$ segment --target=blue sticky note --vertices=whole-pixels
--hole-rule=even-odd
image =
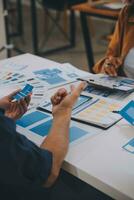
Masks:
[[[126,144],[122,147],[124,149],[129,152],[134,154],[134,138],[132,139]]]
[[[134,101],[130,101],[120,112],[119,110],[119,114],[131,124],[134,125]]]
[[[48,121],[43,123],[29,130],[39,135],[44,137],[44,136],[48,135],[49,132],[51,128],[52,124],[52,120],[50,120]]]
[[[38,111],[34,111],[36,112],[33,112],[29,114],[25,115],[25,116],[18,120],[17,121],[17,125],[24,127],[24,128],[33,124],[34,123],[49,117],[50,116],[46,114]]]
[[[74,126],[75,127],[71,127],[70,130],[70,142],[72,142],[86,135],[87,134],[89,133],[84,130]]]

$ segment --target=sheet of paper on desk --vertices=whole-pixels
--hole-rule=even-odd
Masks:
[[[28,65],[21,63],[22,64],[9,60],[11,59],[7,60],[8,59],[1,61],[0,64],[0,68],[4,69],[3,68],[5,69],[3,70],[21,71],[26,70],[27,67],[28,69]]]
[[[21,64],[15,64],[15,62],[11,62],[9,58],[9,60],[1,62],[0,61],[0,65],[5,66],[6,66],[7,63],[7,67],[4,68],[4,66],[0,71],[0,84],[1,88],[0,95],[3,96],[3,94],[8,94],[17,89],[22,88],[27,84],[29,84],[33,86],[34,88],[32,97],[29,108],[30,109],[35,106],[37,106],[45,95],[47,89],[46,85],[36,78],[32,72],[27,68],[27,70],[22,70],[23,69],[21,67],[25,66]],[[8,67],[12,69],[13,70],[8,70]],[[16,70],[17,68],[20,69],[22,69],[20,70]],[[9,65],[10,63],[10,67]]]
[[[63,85],[71,81],[73,82],[77,78],[81,76],[86,76],[88,73],[78,69],[72,65],[68,63],[60,64],[53,62],[54,64],[52,65],[51,61],[47,62],[49,61],[42,59],[38,57],[35,60],[35,56],[30,55],[24,55],[25,59],[23,59],[23,55],[17,57],[5,60],[0,62],[1,69],[0,74],[1,79],[0,84],[15,84],[23,86],[28,83],[34,85],[34,87],[41,87],[40,85],[40,84],[47,88],[57,87],[58,86]],[[29,56],[30,56],[33,62],[34,59],[34,63],[38,63],[38,69],[40,70],[34,70],[35,68],[32,63],[32,61],[30,65],[29,60]],[[41,62],[42,64],[42,69],[41,66]]]
[[[125,119],[132,125],[134,126],[134,101],[130,101],[127,105],[124,105],[126,106],[122,108],[120,112],[119,110],[119,114]]]
[[[43,99],[44,99],[46,92],[47,88],[45,87],[44,86],[44,85],[40,83],[36,84],[33,83],[35,82],[30,81],[30,82],[26,80],[20,81],[19,81],[18,85],[17,83],[11,84],[9,81],[9,84],[1,84],[0,89],[0,98],[5,97],[3,96],[8,95],[18,89],[22,89],[25,85],[25,84],[29,84],[29,83],[34,86],[34,87],[31,98],[30,104],[28,109],[30,109],[36,106],[38,106],[38,105],[42,100]]]
[[[101,127],[106,129],[108,128],[117,122],[121,119],[121,116],[118,114],[113,113],[114,110],[118,110],[120,107],[120,102],[118,101],[113,100],[106,98],[99,98],[95,97],[91,99],[89,103],[85,103],[85,106],[84,104],[80,107],[74,110],[72,115],[72,119],[78,120],[82,122],[85,122],[91,124],[95,126]]]
[[[39,126],[36,126],[29,130],[31,131],[35,134],[39,134],[38,135],[43,137],[48,135],[49,132],[51,128],[52,124],[52,119],[48,120],[48,121],[38,125]],[[70,129],[70,143],[71,143],[81,138],[82,137],[86,136],[88,133],[87,131],[82,129],[75,126],[71,126]]]
[[[114,113],[111,111],[120,110],[118,109],[122,106],[121,105],[120,101],[115,100],[107,98],[98,97],[93,95],[87,94],[89,95],[81,95],[78,100],[74,106],[72,114],[72,119],[80,121],[84,123],[87,123],[104,128],[108,128],[109,127],[118,121],[122,118],[119,114]],[[43,100],[45,101],[41,103],[39,107],[39,109],[46,111],[52,112],[52,106],[50,100],[47,101]]]
[[[122,148],[126,150],[128,152],[134,154],[134,138],[132,139],[128,142],[126,143],[128,144],[123,145],[123,147]]]
[[[2,69],[0,72],[0,85],[5,85],[3,86],[8,85],[8,86],[11,85],[17,85],[22,86],[26,85],[29,81],[29,79],[33,78],[33,75],[30,73],[26,73],[22,72],[24,73],[18,71],[14,71]]]
[[[64,71],[67,75],[68,76],[72,78],[75,77],[76,78],[80,77],[84,77],[90,74],[89,73],[89,72],[81,70],[78,68],[69,63],[63,63],[61,66],[61,68],[64,68]]]
[[[24,75],[18,72],[14,72],[9,70],[7,71],[2,69],[0,72],[0,85],[5,84],[3,85],[15,83],[17,80],[22,80],[20,79],[24,78]]]
[[[19,132],[25,135],[34,142],[39,145],[48,134],[51,128],[52,124],[52,118],[51,114],[46,113],[38,110],[33,109],[27,113],[20,119],[17,122],[17,129],[19,129]],[[70,143],[75,142],[80,139],[84,139],[85,137],[89,137],[100,133],[100,131],[94,131],[94,134],[92,130],[91,133],[87,132],[87,129],[85,125],[81,126],[76,122],[71,122],[70,129]]]
[[[16,90],[20,89],[19,88],[19,86],[15,85],[17,86],[12,85],[10,86],[3,86],[5,87],[1,86],[0,87],[0,98],[4,97],[4,96],[8,95]]]
[[[78,77],[83,76],[83,77],[90,73],[86,72],[80,70],[68,63],[64,63],[66,64],[59,65],[58,67],[54,67],[42,69],[33,72],[35,76],[45,84],[50,87],[50,86],[53,87],[65,84],[70,82],[71,81],[75,81]]]
[[[1,70],[0,75],[0,86],[1,90],[0,91],[0,97],[2,97],[9,94],[17,89],[21,89],[22,88],[27,84],[29,84],[33,86],[34,88],[31,101],[29,107],[30,110],[33,107],[38,105],[44,97],[46,92],[47,88],[42,82],[38,80],[30,73],[26,73],[26,74],[15,71],[14,72],[10,71]]]

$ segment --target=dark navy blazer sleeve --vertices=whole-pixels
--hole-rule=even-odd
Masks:
[[[16,132],[16,126],[13,120],[3,116],[2,112],[0,112],[0,166],[0,181],[1,181],[8,184],[26,184],[26,183],[42,185],[47,179],[50,174],[52,166],[52,153],[46,150],[41,149],[38,147],[24,136]]]

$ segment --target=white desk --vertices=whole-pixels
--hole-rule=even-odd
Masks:
[[[134,137],[134,127],[130,126],[125,120],[121,120],[120,122],[111,128],[105,131],[100,129],[100,133],[95,135],[91,137],[90,136],[74,145],[70,145],[69,150],[64,162],[63,167],[65,170],[79,178],[89,184],[110,196],[115,199],[120,200],[125,200],[134,199],[134,155],[129,153],[121,148],[122,146],[127,143],[130,139]],[[57,63],[33,56],[29,54],[24,55],[11,59],[17,63],[21,63],[30,65],[32,69],[37,69],[46,65],[50,66],[51,65],[57,65]],[[87,131],[91,132],[95,130],[91,126],[87,126]]]
[[[120,147],[122,147],[130,139],[134,137],[134,127],[131,126],[126,122],[122,120],[122,121],[113,127],[106,131],[102,131],[102,134],[97,135],[90,139],[77,145],[70,149],[64,163],[63,168],[87,183],[102,191],[115,199],[121,200],[134,199],[134,157]],[[88,128],[90,132],[90,125]]]

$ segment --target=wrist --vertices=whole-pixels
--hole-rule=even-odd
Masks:
[[[53,126],[51,126],[55,129],[59,128],[57,129],[61,130],[60,129],[64,130],[64,131],[69,129],[69,127],[71,119],[71,114],[69,113],[67,114],[61,115],[57,115],[53,117]]]
[[[62,122],[70,121],[72,110],[73,109],[69,109],[62,111],[60,110],[55,113],[53,113],[53,120],[56,121],[64,121]]]
[[[52,111],[54,119],[55,118],[66,118],[71,117],[72,109],[70,108],[66,108],[68,109],[59,109],[55,111],[55,110]]]

